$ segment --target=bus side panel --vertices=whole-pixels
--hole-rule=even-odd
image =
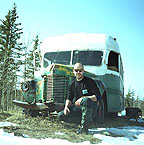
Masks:
[[[121,81],[120,77],[117,76],[112,74],[105,74],[107,75],[99,76],[98,77],[105,85],[107,92],[107,108],[108,112],[119,112],[123,110],[124,108],[124,95],[122,87],[123,88],[122,84],[123,86],[122,79]]]

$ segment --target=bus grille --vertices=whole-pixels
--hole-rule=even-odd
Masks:
[[[52,100],[57,103],[63,103],[65,102],[68,90],[69,82],[69,77],[63,76],[56,76],[52,75],[54,76],[48,76],[48,80],[47,85],[48,89],[47,87],[47,100]]]

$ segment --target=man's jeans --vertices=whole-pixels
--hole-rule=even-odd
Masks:
[[[97,112],[98,106],[97,102],[95,102],[88,98],[83,98],[81,102],[81,106],[80,107],[74,106],[74,105],[69,108],[70,109],[70,113],[66,115],[65,116],[64,111],[59,112],[58,116],[59,120],[64,121],[70,123],[76,123],[80,124],[81,122],[82,114],[84,109],[82,108],[93,108],[91,109],[92,111],[91,116],[89,116],[92,121],[93,117],[95,117],[95,116]]]

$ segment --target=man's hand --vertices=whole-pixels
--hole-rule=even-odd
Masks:
[[[69,107],[73,104],[72,103],[70,100],[66,100],[64,111],[64,115],[66,115],[70,113],[70,111],[68,107]]]
[[[75,106],[78,106],[79,107],[81,102],[83,98],[82,97],[80,98],[75,102]]]
[[[64,110],[64,115],[66,115],[70,113],[70,111],[68,107],[65,107]]]

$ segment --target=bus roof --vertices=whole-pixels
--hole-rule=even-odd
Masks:
[[[111,36],[107,36],[106,34],[86,33],[70,33],[68,34],[60,35],[46,38],[42,43],[41,46],[41,51],[42,53],[51,52],[63,51],[80,50],[97,50],[110,49],[115,51],[119,53],[119,48],[117,43]]]

